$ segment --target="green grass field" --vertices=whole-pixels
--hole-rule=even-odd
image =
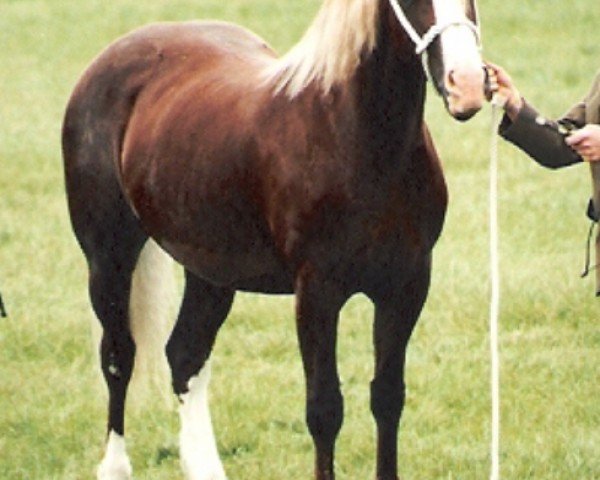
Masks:
[[[92,347],[84,261],[70,230],[64,197],[59,139],[62,113],[71,89],[88,62],[109,42],[136,26],[158,20],[220,18],[243,24],[266,38],[281,53],[297,40],[317,9],[320,1],[234,0],[77,1],[71,0],[0,0],[0,287],[11,318],[0,320],[0,479],[91,479],[104,450],[105,394]],[[587,223],[583,213],[589,193],[589,174],[584,164],[557,172],[542,169],[502,141],[500,151],[502,417],[501,467],[504,479],[575,480],[600,479],[600,324],[592,279],[580,280]],[[407,376],[408,396],[400,438],[401,471],[405,479],[485,479],[489,469],[489,423],[487,175],[490,108],[464,126],[449,119],[435,95],[429,96],[427,116],[446,169],[451,199],[445,230],[436,250],[431,293],[410,347]],[[293,299],[240,295],[220,336],[214,355],[212,394],[214,423],[226,469],[231,480],[308,479],[312,471],[312,445],[303,420],[303,380],[294,331]],[[600,11],[591,1],[480,0],[486,57],[507,67],[525,95],[547,115],[557,116],[585,94],[598,67]],[[337,466],[340,480],[372,479],[374,470],[374,425],[368,409],[368,384],[371,374],[371,306],[364,297],[356,297],[343,309],[339,353],[347,416],[338,444]],[[177,414],[157,396],[137,403],[128,416],[129,450],[137,479],[180,479],[177,454]]]

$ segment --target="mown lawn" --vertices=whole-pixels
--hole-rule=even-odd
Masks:
[[[0,287],[11,317],[0,321],[0,479],[90,479],[103,451],[105,395],[92,346],[84,261],[71,234],[65,207],[59,141],[62,113],[72,86],[89,61],[111,40],[137,26],[156,20],[219,18],[243,24],[266,38],[278,51],[284,51],[297,40],[317,9],[320,1],[233,0],[151,1],[0,0]],[[600,479],[600,331],[593,279],[580,280],[587,223],[583,213],[590,189],[586,165],[555,172],[543,170],[513,148],[501,143],[500,199],[502,291],[501,324],[502,374],[502,463],[503,479]],[[400,438],[401,471],[405,479],[483,479],[489,474],[489,407],[487,223],[487,165],[490,109],[465,126],[451,121],[434,95],[429,96],[427,116],[446,168],[451,200],[445,231],[436,250],[432,291],[409,350],[408,397]],[[293,299],[240,294],[219,339],[214,358],[212,398],[215,427],[226,469],[232,480],[307,479],[312,473],[312,446],[303,421],[303,380],[294,332]],[[555,1],[480,0],[486,57],[508,67],[524,94],[547,115],[556,116],[584,95],[598,66],[600,11],[590,0]],[[337,466],[340,480],[374,477],[373,424],[368,407],[368,384],[372,370],[370,333],[372,308],[364,297],[356,297],[343,309],[339,353],[346,403],[346,419],[338,445]],[[180,479],[177,455],[177,416],[172,405],[166,407],[159,394],[135,403],[128,418],[129,448],[137,479]]]

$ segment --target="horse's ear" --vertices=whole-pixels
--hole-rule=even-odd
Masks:
[[[467,4],[467,11],[466,13],[468,17],[475,25],[479,25],[479,16],[478,9],[477,0],[469,0]]]

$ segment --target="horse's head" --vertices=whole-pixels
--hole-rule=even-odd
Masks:
[[[477,14],[476,0],[389,0],[397,18],[408,36],[414,44],[416,53],[423,55],[423,62],[429,76],[437,91],[443,98],[449,113],[455,118],[462,121],[469,119],[482,108],[484,101],[484,88],[485,78],[480,49],[480,37]]]

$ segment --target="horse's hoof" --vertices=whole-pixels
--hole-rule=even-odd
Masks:
[[[97,480],[131,480],[132,476],[132,469],[130,461],[126,452],[125,441],[124,437],[112,431],[108,437],[105,455],[97,470]]]
[[[116,463],[112,462],[107,462],[103,461],[99,466],[97,470],[97,480],[132,480],[132,468],[129,461]]]

